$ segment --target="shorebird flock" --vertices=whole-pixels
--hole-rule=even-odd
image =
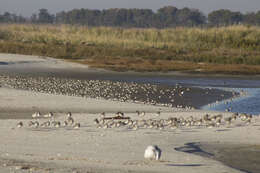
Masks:
[[[248,125],[252,123],[253,116],[252,114],[238,113],[234,113],[226,118],[222,114],[212,115],[206,114],[202,117],[194,116],[190,116],[185,118],[181,116],[179,117],[174,117],[162,118],[160,110],[155,113],[148,113],[150,118],[146,118],[147,114],[143,111],[136,111],[137,119],[127,116],[122,112],[118,112],[112,116],[108,116],[103,111],[98,117],[93,120],[94,127],[102,129],[124,128],[130,130],[152,129],[159,130],[171,130],[187,128],[209,128],[228,127],[232,127],[232,125],[240,124],[241,125]],[[79,129],[82,123],[87,123],[85,122],[76,122],[72,116],[72,112],[68,112],[63,121],[59,121],[55,120],[54,115],[51,111],[47,114],[41,114],[40,112],[36,112],[32,114],[32,119],[27,123],[27,127],[38,128],[45,128],[47,127],[52,128],[67,127],[75,129]],[[16,127],[19,128],[26,126],[22,121],[17,123]],[[155,118],[151,118],[152,114]]]
[[[82,80],[70,79],[51,77],[43,77],[15,75],[6,75],[0,74],[0,85],[2,82],[7,86],[12,88],[21,89],[45,93],[74,96],[86,97],[91,98],[102,99],[125,102],[143,103],[146,104],[162,106],[181,108],[192,109],[198,107],[198,102],[192,100],[198,98],[208,98],[202,104],[203,99],[199,103],[203,105],[211,101],[212,99],[212,103],[216,99],[221,100],[226,98],[224,97],[232,97],[236,95],[236,93],[230,94],[232,93],[211,89],[194,88],[184,87],[179,84],[171,86],[164,86],[155,84],[143,83],[127,82],[123,82],[100,80]]]
[[[101,128],[105,129],[112,128],[125,128],[133,130],[144,129],[170,130],[173,130],[179,128],[188,128],[197,127],[204,128],[202,127],[209,128],[220,127],[222,126],[226,127],[230,127],[238,123],[242,123],[239,125],[249,125],[252,121],[253,115],[249,114],[245,114],[233,113],[231,116],[225,117],[221,114],[215,115],[211,115],[207,114],[201,117],[190,116],[186,118],[180,117],[170,117],[165,119],[157,117],[160,116],[160,111],[154,114],[157,118],[155,119],[145,119],[145,112],[141,112],[137,111],[137,115],[142,117],[135,120],[129,117],[128,117],[121,113],[121,116],[118,112],[115,116],[109,117],[105,116],[103,112],[99,118],[94,119],[94,123],[97,128]]]
[[[70,127],[75,129],[79,129],[80,127],[81,126],[79,122],[75,122],[74,118],[72,117],[72,113],[70,112],[69,111],[65,117],[63,122],[55,120],[54,115],[52,112],[50,112],[46,114],[41,114],[40,112],[36,112],[32,114],[32,120],[29,121],[27,125],[27,127],[36,128],[47,128],[55,127],[53,128],[66,127]],[[19,128],[26,126],[22,121],[21,121],[17,123],[16,127]]]

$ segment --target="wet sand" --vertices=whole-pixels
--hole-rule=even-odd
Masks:
[[[215,155],[212,158],[222,162],[229,166],[240,170],[245,172],[252,173],[259,173],[260,171],[260,159],[259,161],[260,155],[260,145],[248,145],[244,144],[244,145],[239,144],[217,143],[214,143],[210,144],[201,144],[201,148],[206,151]]]
[[[253,145],[234,143],[225,143],[220,141],[218,142],[202,142],[188,143],[183,146],[175,148],[175,150],[187,153],[194,154],[207,158],[212,159],[214,159],[224,163],[226,165],[241,171],[249,173],[256,173],[260,172],[260,145]]]
[[[140,129],[135,131],[130,129],[100,129],[93,125],[93,120],[98,117],[100,112],[106,111],[111,115],[118,111],[125,111],[127,115],[133,118],[137,118],[135,111],[140,110],[148,111],[145,119],[165,118],[166,119],[171,116],[188,118],[192,115],[194,117],[200,117],[208,113],[212,115],[222,114],[226,117],[233,113],[215,112],[185,109],[173,107],[158,106],[114,101],[101,99],[76,97],[50,93],[30,91],[14,83],[16,89],[8,88],[13,86],[9,83],[7,88],[4,79],[1,83],[0,94],[0,108],[2,118],[9,118],[4,120],[0,120],[0,133],[2,141],[0,144],[0,172],[20,171],[55,172],[108,172],[192,172],[196,173],[205,172],[219,173],[220,172],[229,172],[234,173],[246,171],[258,171],[257,166],[247,165],[257,163],[257,155],[250,151],[252,145],[256,146],[254,151],[257,151],[259,143],[259,118],[253,120],[252,124],[246,125],[240,122],[227,127],[224,123],[220,128],[215,127],[211,128],[201,127],[184,127],[174,130]],[[82,127],[78,131],[70,127],[52,128],[41,128],[35,129],[27,126],[31,113],[37,110],[45,112],[54,111],[56,120],[63,121],[65,114],[68,110],[72,111],[76,120],[82,123]],[[203,89],[197,90],[192,88],[189,94],[180,97],[184,106],[201,103],[204,98],[207,103],[220,99],[224,99],[222,95],[223,91],[216,91],[216,98],[214,95],[198,95],[209,91]],[[157,143],[163,150],[162,160],[159,162],[151,162],[143,160],[143,154],[145,146]],[[201,147],[203,151],[204,155],[194,155],[194,152],[184,153],[180,149],[188,143],[197,143],[201,143]],[[230,162],[231,155],[238,147],[241,151],[238,156],[237,162]],[[59,62],[53,61],[52,67],[48,75],[58,75],[52,73],[52,69],[57,69]],[[0,73],[5,77],[14,77],[19,73]],[[17,121],[24,121],[25,128],[16,128]],[[64,63],[61,69],[67,68],[71,68],[71,65]],[[30,73],[21,75],[23,79],[30,77]],[[158,110],[162,111],[160,117],[155,117]],[[244,160],[244,155],[252,160],[252,162]],[[80,71],[86,67],[78,67]],[[36,79],[39,74],[33,74]],[[4,65],[5,60],[0,60]],[[15,67],[22,64],[15,64],[14,60]],[[9,115],[16,119],[10,119]],[[46,119],[40,119],[40,123]],[[218,162],[222,160],[225,164]],[[28,62],[23,62],[23,66]],[[20,80],[14,78],[16,82]],[[242,150],[241,146],[246,146]],[[182,103],[178,100],[178,104]]]

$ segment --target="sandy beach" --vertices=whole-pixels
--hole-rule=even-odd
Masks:
[[[260,118],[254,115],[249,123],[239,119],[233,120],[231,124],[221,122],[219,126],[197,125],[188,126],[184,125],[176,128],[148,128],[140,127],[135,129],[125,125],[118,127],[100,126],[94,123],[94,119],[101,118],[100,112],[106,112],[106,117],[113,117],[117,111],[124,112],[124,116],[134,121],[146,121],[151,120],[155,121],[166,120],[172,117],[188,119],[192,116],[195,120],[201,118],[207,114],[211,117],[221,114],[224,119],[233,115],[233,113],[183,109],[132,103],[90,98],[43,93],[33,91],[10,88],[3,81],[0,88],[0,172],[80,172],[134,172],[138,173],[153,172],[161,172],[218,173],[223,172],[234,173],[243,171],[224,163],[217,157],[219,153],[214,148],[226,146],[232,149],[232,146],[254,146],[254,150],[259,153],[259,134]],[[0,54],[0,68],[19,68],[23,66],[44,67],[52,69],[63,68],[77,68],[87,71],[87,67],[48,58]],[[72,112],[72,116],[76,123],[80,123],[80,128],[76,129],[71,125],[33,127],[28,125],[32,121],[31,114],[37,111],[43,113],[54,112],[54,117],[49,121],[62,122],[66,120],[67,112]],[[162,151],[162,158],[158,161],[144,160],[144,150],[149,145],[158,145]],[[39,125],[46,121],[50,118],[38,118]],[[138,116],[136,110],[147,112],[144,116]],[[229,155],[236,154],[236,150],[229,150]],[[23,122],[23,128],[16,127],[19,122]],[[257,166],[253,171],[259,170]]]

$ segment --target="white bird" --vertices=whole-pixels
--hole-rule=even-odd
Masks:
[[[161,149],[156,145],[149,145],[146,149],[144,154],[144,158],[146,159],[155,160],[159,160],[161,156]]]

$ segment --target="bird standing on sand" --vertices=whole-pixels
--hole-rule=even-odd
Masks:
[[[21,120],[17,125],[18,129],[19,128],[23,127],[23,122]]]
[[[52,112],[48,112],[50,113],[43,115],[44,118],[52,118],[53,117],[53,113]]]
[[[99,115],[101,115],[101,118],[105,118],[105,112],[103,112]]]
[[[34,125],[34,122],[33,121],[29,121],[28,124],[29,128],[30,127]]]
[[[99,124],[99,120],[96,118],[95,120],[94,118],[94,123],[97,124]]]
[[[76,123],[73,127],[75,129],[79,129],[80,127],[80,123]]]
[[[53,121],[52,124],[54,127],[59,128],[61,125],[60,121]]]
[[[145,116],[145,111],[141,111],[141,112],[137,110],[136,112],[138,116]]]
[[[124,113],[122,112],[118,112],[117,111],[116,116],[123,117],[124,117]]]
[[[161,110],[160,110],[156,112],[156,116],[160,116],[161,112]]]
[[[33,127],[38,128],[40,124],[38,123],[40,122],[36,121],[33,123]]]
[[[63,126],[67,126],[68,124],[68,122],[66,121],[64,121]]]
[[[153,160],[159,160],[161,156],[161,149],[156,145],[149,145],[146,149],[144,154],[144,158],[146,159]]]
[[[51,123],[50,121],[45,121],[47,122],[44,122],[39,126],[44,127],[48,127],[52,124]]]
[[[70,117],[72,117],[72,113],[70,112],[68,112],[67,115],[68,119]]]
[[[68,117],[67,120],[68,124],[73,125],[74,123],[74,119],[72,117]]]
[[[32,118],[37,118],[41,116],[41,113],[40,112],[36,112],[32,114]]]

